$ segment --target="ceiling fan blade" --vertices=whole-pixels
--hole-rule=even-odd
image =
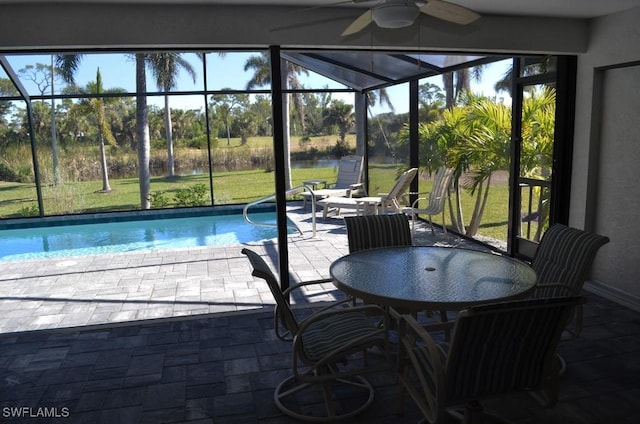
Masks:
[[[294,10],[292,13],[296,13],[314,11],[314,10],[328,8],[336,6],[340,6],[345,4],[349,4],[358,3],[358,1],[356,0],[339,0],[337,1],[332,3],[306,7]]]
[[[440,0],[429,0],[425,6],[420,7],[420,11],[425,14],[450,22],[462,25],[466,25],[480,18],[482,16],[472,10],[459,5]]]
[[[373,10],[369,9],[357,18],[345,29],[341,35],[344,36],[351,35],[364,30],[367,26],[371,24],[372,20],[372,11]]]

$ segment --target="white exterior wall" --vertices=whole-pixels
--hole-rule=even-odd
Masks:
[[[587,288],[640,311],[640,198],[640,185],[638,179],[640,164],[640,27],[637,23],[640,18],[640,7],[630,11],[594,20],[590,23],[590,43],[586,53],[579,55],[578,64],[576,114],[570,221],[570,225],[591,230],[609,237],[612,241],[601,249],[593,266],[592,281]]]

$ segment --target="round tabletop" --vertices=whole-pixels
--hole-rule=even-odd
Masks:
[[[414,310],[458,310],[474,305],[503,301],[525,297],[533,290],[537,277],[533,269],[524,263],[511,258],[491,253],[467,249],[429,246],[414,246],[410,247],[392,247],[359,251],[342,257],[332,263],[330,273],[335,285],[344,292],[368,302],[399,308]]]

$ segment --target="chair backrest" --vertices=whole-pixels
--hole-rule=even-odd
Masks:
[[[344,217],[347,233],[349,248],[350,253],[362,250],[382,247],[399,246],[409,246],[412,244],[411,233],[407,216],[403,214],[390,214],[388,215],[378,215],[352,216]]]
[[[276,302],[276,317],[291,335],[297,334],[299,327],[297,321],[288,301],[285,297],[281,289],[277,279],[263,258],[253,251],[244,247],[241,252],[247,256],[253,267],[252,275],[256,277],[264,279],[267,283]],[[276,334],[280,337],[278,332],[276,327]],[[276,326],[279,324],[276,321]]]
[[[382,198],[383,208],[390,207],[390,206],[399,209],[399,203],[402,196],[406,194],[409,190],[412,182],[418,172],[418,168],[411,168],[400,175],[391,190]]]
[[[610,241],[608,237],[565,226],[561,224],[553,224],[544,234],[532,262],[532,268],[536,271],[539,284],[552,283],[558,283],[568,286],[577,293],[581,290],[593,261],[599,248]]]
[[[434,178],[433,186],[429,194],[427,209],[430,213],[434,215],[442,212],[446,204],[449,188],[454,171],[454,169],[444,167],[438,168],[438,170]]]
[[[397,180],[395,184],[388,194],[387,196],[388,198],[399,199],[403,195],[409,191],[411,183],[417,174],[419,168],[411,168],[403,173]]]
[[[585,300],[580,297],[561,297],[507,302],[475,307],[459,312],[448,351],[445,367],[445,402],[463,402],[489,396],[527,389],[537,389],[542,387],[550,376],[555,379],[558,371],[555,353],[565,322],[576,306]],[[550,395],[556,398],[548,400],[553,403],[557,400],[557,386]]]
[[[339,189],[348,189],[353,184],[361,183],[363,171],[363,157],[356,155],[349,155],[341,158],[339,163],[337,179],[334,188]]]

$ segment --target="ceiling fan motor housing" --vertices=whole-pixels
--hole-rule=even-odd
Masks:
[[[392,29],[406,27],[412,25],[415,21],[420,13],[420,9],[414,1],[398,0],[388,0],[372,9],[372,18],[379,27]]]

